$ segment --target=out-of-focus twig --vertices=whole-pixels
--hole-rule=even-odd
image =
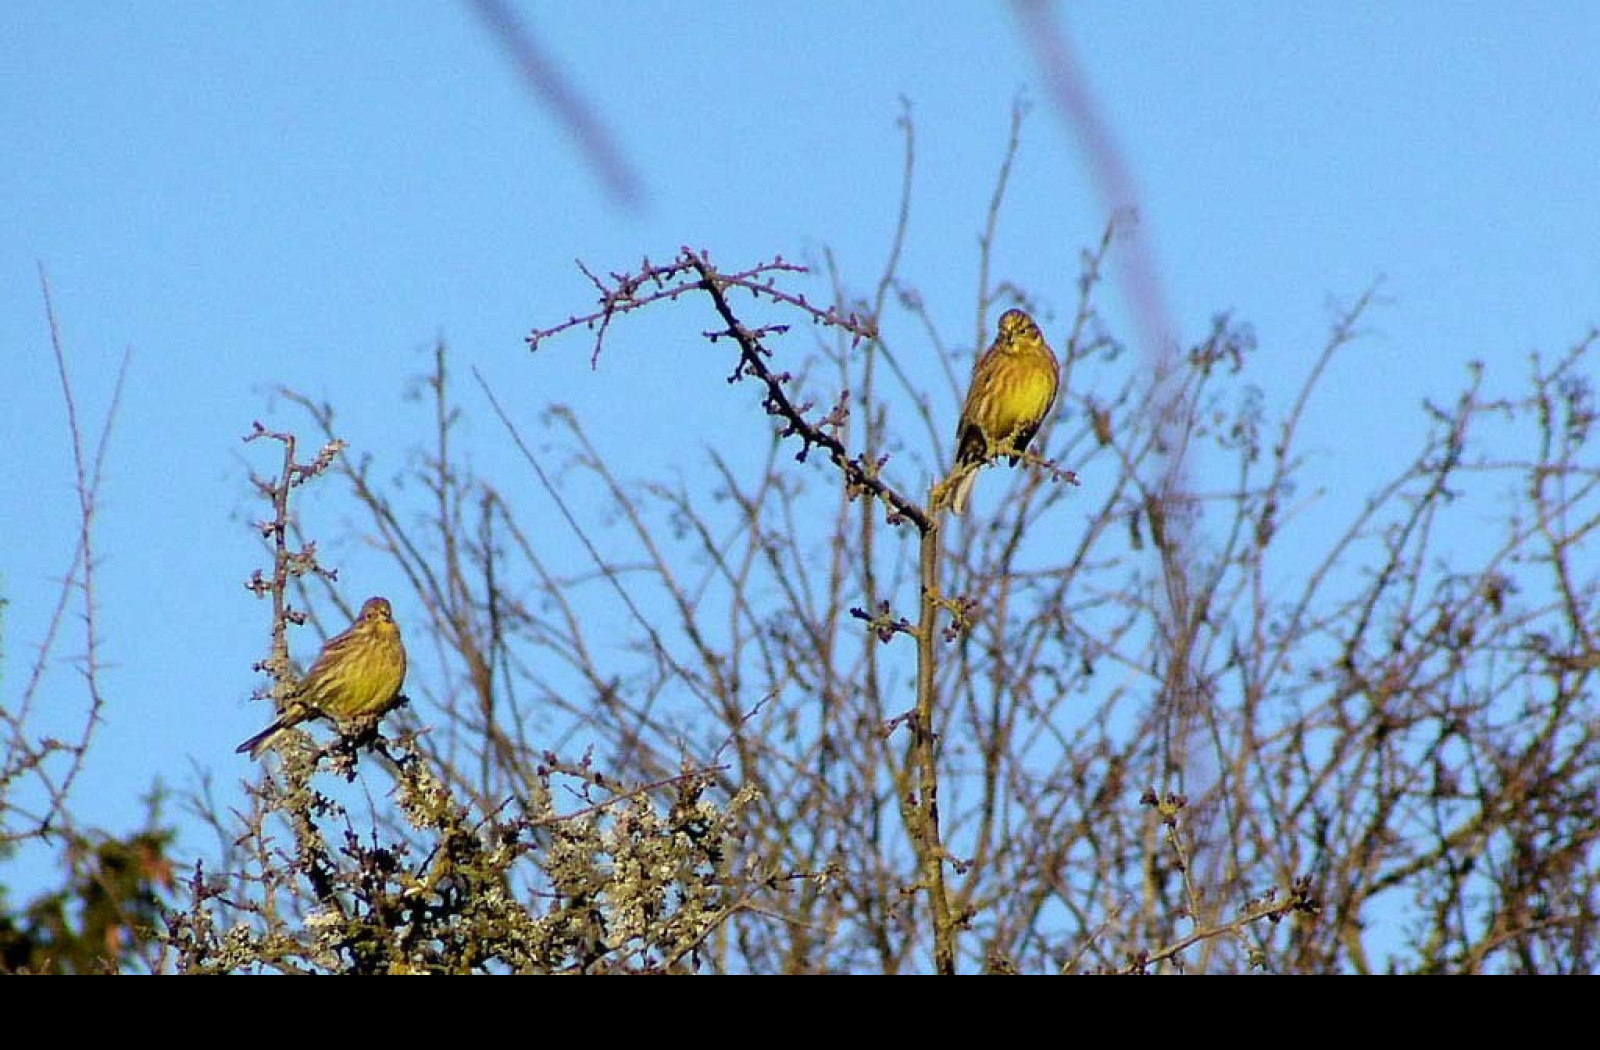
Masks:
[[[1187,642],[1203,609],[1193,593],[1188,522],[1192,501],[1186,478],[1185,452],[1189,438],[1176,332],[1168,314],[1155,265],[1155,254],[1140,222],[1129,222],[1123,231],[1122,276],[1152,380],[1155,433],[1160,454],[1153,463],[1160,475],[1150,479],[1147,511],[1156,534],[1174,652],[1164,690],[1168,717],[1176,720],[1168,745],[1173,771],[1182,774],[1186,717],[1192,711],[1195,692]],[[1054,106],[1080,142],[1102,202],[1112,216],[1139,214],[1139,198],[1133,176],[1080,68],[1067,34],[1063,31],[1048,0],[1013,0],[1028,45],[1034,50]]]
[[[561,74],[541,48],[530,29],[503,0],[470,0],[471,5],[507,51],[525,81],[569,130],[613,197],[627,208],[638,208],[645,200],[643,184],[596,113]]]

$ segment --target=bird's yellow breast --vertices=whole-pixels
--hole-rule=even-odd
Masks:
[[[1037,423],[1051,407],[1056,391],[1056,382],[1053,369],[1021,368],[1015,370],[1004,396],[996,400],[996,437],[1008,435],[1023,425]]]

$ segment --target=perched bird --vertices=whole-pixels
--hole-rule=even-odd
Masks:
[[[273,725],[240,744],[236,751],[257,758],[270,746],[280,732],[313,718],[327,718],[341,725],[361,716],[378,715],[387,709],[399,693],[406,673],[406,653],[387,598],[371,597],[364,603],[354,624],[327,642]]]
[[[1013,308],[1000,317],[995,341],[976,363],[957,431],[956,474],[960,475],[950,503],[953,514],[964,513],[979,466],[991,461],[1002,450],[1009,452],[1009,462],[1014,465],[1045,419],[1056,397],[1059,375],[1059,364],[1036,323],[1026,312]]]

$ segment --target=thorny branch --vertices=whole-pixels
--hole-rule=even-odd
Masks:
[[[810,403],[795,404],[785,387],[795,379],[791,372],[773,372],[766,363],[771,354],[762,341],[766,336],[784,334],[787,324],[748,328],[738,319],[728,299],[729,290],[743,290],[802,311],[815,323],[843,329],[857,342],[877,338],[876,323],[835,306],[819,309],[802,294],[790,293],[776,286],[775,273],[806,273],[806,269],[778,258],[737,273],[723,274],[712,263],[708,253],[685,247],[671,264],[655,265],[645,259],[637,273],[610,273],[608,282],[579,264],[600,293],[599,309],[546,329],[536,329],[525,339],[532,350],[549,337],[582,325],[597,333],[591,363],[597,361],[612,319],[662,300],[675,300],[693,291],[708,293],[726,329],[705,333],[710,342],[731,336],[740,346],[740,361],[729,378],[730,383],[752,376],[766,388],[763,403],[768,413],[785,421],[779,436],[800,438],[802,446],[795,459],[804,462],[813,446],[823,449],[845,475],[847,496],[869,493],[886,504],[889,524],[910,520],[923,534],[931,529],[931,521],[920,506],[881,479],[888,456],[852,455],[838,436],[848,416],[849,390],[843,390],[827,415],[812,421],[805,416],[814,406]]]

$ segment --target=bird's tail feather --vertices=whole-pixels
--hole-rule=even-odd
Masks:
[[[259,733],[246,740],[236,748],[236,753],[244,753],[248,752],[251,759],[257,759],[267,750],[280,732],[287,728],[288,724],[284,720],[280,719]]]
[[[951,498],[951,511],[953,515],[961,516],[965,511],[978,473],[978,469],[968,469],[958,480]]]

